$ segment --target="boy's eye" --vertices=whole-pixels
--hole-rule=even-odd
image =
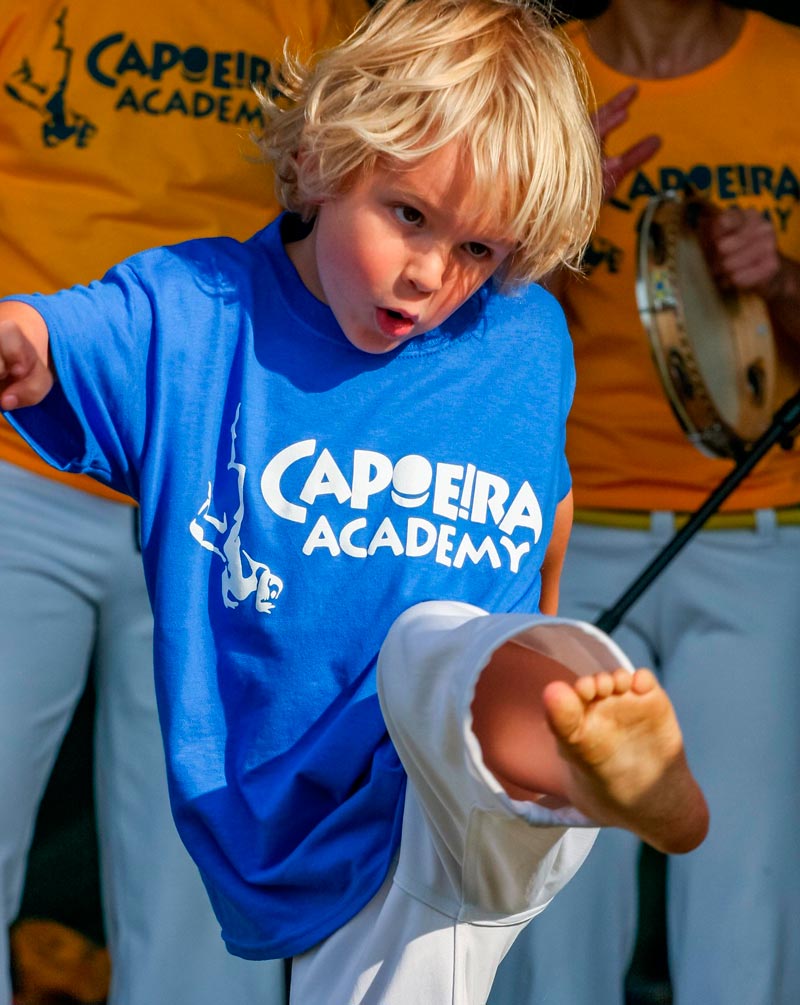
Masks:
[[[464,247],[468,254],[477,259],[481,259],[491,256],[492,252],[488,246],[482,243],[472,241],[466,243]]]
[[[420,225],[423,221],[423,216],[421,212],[410,205],[399,205],[394,209],[395,214],[400,221],[407,224],[416,225]]]

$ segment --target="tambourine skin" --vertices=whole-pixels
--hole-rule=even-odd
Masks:
[[[738,458],[770,425],[776,406],[776,348],[766,305],[756,294],[723,293],[713,279],[704,250],[709,222],[718,210],[706,201],[690,193],[670,191],[648,200],[640,222],[637,255],[636,298],[640,316],[647,333],[654,362],[672,410],[691,442],[704,453],[713,457]]]

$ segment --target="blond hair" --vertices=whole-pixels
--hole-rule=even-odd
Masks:
[[[289,107],[261,93],[266,125],[257,141],[266,160],[274,163],[278,199],[285,207],[310,219],[318,203],[342,193],[353,180],[382,162],[411,164],[455,139],[460,145],[480,203],[517,248],[504,265],[502,281],[511,284],[537,280],[557,266],[576,262],[594,226],[601,190],[598,144],[587,114],[585,74],[567,42],[551,28],[541,5],[517,0],[389,0],[371,11],[347,40],[320,55],[310,70],[288,55],[278,81]]]

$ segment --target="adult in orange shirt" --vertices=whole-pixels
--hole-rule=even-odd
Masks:
[[[117,260],[148,246],[225,233],[243,239],[267,222],[270,184],[248,136],[260,113],[250,82],[264,82],[271,61],[280,59],[285,38],[313,47],[334,42],[368,9],[364,0],[301,0],[297,3],[168,4],[146,0],[130,5],[48,2],[7,4],[0,40],[0,209],[0,293],[24,290],[46,292],[96,278]],[[85,477],[58,474],[35,457],[5,422],[0,420],[0,635],[3,639],[0,696],[0,928],[5,932],[18,910],[25,863],[38,804],[54,758],[92,664],[97,692],[96,788],[104,914],[113,970],[110,1002],[114,1005],[278,1005],[285,1000],[281,962],[253,964],[228,955],[196,869],[180,843],[170,813],[153,684],[152,623],[136,541],[134,509],[124,500]],[[6,938],[0,939],[0,1005],[12,1001]]]
[[[715,267],[722,284],[763,294],[780,337],[798,339],[800,330],[800,29],[711,0],[613,0],[598,16],[567,28],[587,66],[599,108],[596,122],[605,142],[607,197],[586,262],[587,277],[559,282],[576,352],[577,388],[566,447],[573,476],[576,518],[562,579],[560,613],[591,620],[618,597],[674,533],[676,513],[693,512],[731,469],[731,462],[705,456],[683,434],[659,381],[636,305],[636,230],[647,198],[687,181],[722,208],[714,234]],[[797,452],[774,448],[725,503],[724,512],[696,537],[630,610],[614,636],[636,665],[656,666],[679,712],[687,746],[709,803],[712,829],[702,848],[668,866],[669,962],[678,1005],[789,1005],[800,1000],[800,931],[792,921],[800,891],[798,770],[800,766],[798,654],[800,650],[800,460]],[[581,873],[516,944],[497,979],[490,1005],[621,1005],[636,927],[636,842],[620,832],[603,832]],[[569,945],[571,964],[564,968],[559,946]]]

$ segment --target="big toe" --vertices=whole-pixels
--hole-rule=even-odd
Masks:
[[[554,681],[547,685],[542,694],[545,709],[551,729],[560,739],[569,740],[582,723],[584,714],[584,703],[571,686],[563,681]]]

